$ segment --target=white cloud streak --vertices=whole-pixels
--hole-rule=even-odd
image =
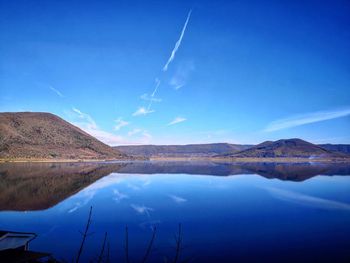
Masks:
[[[185,121],[188,119],[181,117],[176,117],[174,120],[167,124],[169,126],[174,125]]]
[[[271,132],[290,128],[308,124],[324,121],[338,118],[348,116],[350,115],[350,108],[345,109],[329,111],[321,111],[310,113],[300,115],[296,115],[288,118],[277,120],[270,123],[263,131],[266,132]]]
[[[125,121],[120,118],[119,117],[116,121],[115,119],[116,125],[114,127],[115,130],[117,131],[121,129],[121,128],[126,126],[130,124],[129,122]]]
[[[154,112],[156,111],[149,109],[144,108],[146,107],[140,107],[139,109],[132,114],[132,116],[140,116],[149,114]]]
[[[140,98],[145,101],[161,102],[163,100],[160,98],[156,98],[151,96],[146,93],[142,95],[141,94]]]
[[[99,127],[90,115],[83,112],[76,108],[72,108],[72,113],[71,111],[66,113],[73,119],[72,124],[78,127],[84,131],[89,134],[108,145],[112,146],[123,145],[132,145],[149,144],[153,138],[151,134],[146,130],[136,128],[128,132],[126,136],[122,136],[103,130]],[[118,119],[117,124],[113,129],[118,130],[125,126],[129,125],[129,123]]]
[[[92,129],[95,128],[97,128],[97,126],[95,122],[90,115],[89,115],[85,113],[84,113],[78,109],[73,107],[72,109],[78,116],[82,121],[83,119],[84,126],[85,126]]]
[[[141,132],[142,132],[142,129],[140,129],[136,128],[128,132],[128,136],[132,136]]]
[[[187,62],[182,62],[177,68],[174,75],[172,77],[169,82],[169,85],[173,87],[176,91],[177,90],[181,88],[187,84],[187,80],[189,76],[189,75],[195,68],[194,62],[192,61],[185,61]]]
[[[152,105],[154,101],[154,98],[159,87],[161,82],[157,77],[155,80],[156,83],[154,91],[152,92],[150,101],[147,109],[148,111],[150,110]]]
[[[168,70],[168,67],[170,63],[174,60],[176,53],[180,46],[186,30],[187,26],[188,23],[191,16],[192,10],[190,10],[187,16],[187,18],[183,27],[179,38],[175,45],[174,49],[172,50],[171,55],[168,60],[163,69],[164,72]]]
[[[76,121],[72,123],[77,126],[87,133],[108,145],[114,146],[117,145],[124,144],[125,142],[124,138],[121,136],[110,133],[99,128],[98,126],[91,116],[83,112],[76,108],[72,108],[72,110],[76,115],[79,119],[79,121]]]
[[[55,93],[57,95],[62,98],[65,96],[58,90],[51,86],[49,86],[49,89]]]

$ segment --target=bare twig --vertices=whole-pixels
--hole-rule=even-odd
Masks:
[[[85,229],[84,233],[82,233],[83,237],[78,253],[76,261],[76,263],[78,263],[80,259],[80,257],[82,253],[86,238],[88,236],[88,232],[91,222],[92,211],[92,207],[91,205],[90,210],[87,223]]]
[[[176,246],[176,252],[175,257],[173,262],[176,263],[177,263],[178,260],[180,256],[180,254],[182,247],[182,226],[180,222],[178,230],[178,234],[179,235],[175,236]]]
[[[142,263],[145,263],[147,260],[151,252],[153,245],[156,235],[156,226],[154,226],[151,239],[149,243],[145,254],[143,258]]]
[[[107,232],[105,232],[105,234],[103,244],[101,249],[100,254],[98,258],[98,261],[96,262],[101,263],[102,261],[102,260],[105,248],[107,237]]]
[[[107,258],[106,262],[109,263],[110,263],[110,243],[108,239],[107,248]]]
[[[126,263],[130,263],[129,256],[129,246],[128,241],[129,243],[128,238],[129,238],[128,235],[128,227],[126,224],[125,231],[125,257]]]

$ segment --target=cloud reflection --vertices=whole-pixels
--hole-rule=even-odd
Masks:
[[[147,214],[145,215],[150,216],[150,212],[155,210],[153,208],[147,207],[143,205],[131,204],[130,206],[138,213],[144,215],[142,214]]]
[[[315,208],[329,210],[337,210],[350,211],[350,204],[345,203],[317,197],[312,196],[295,192],[293,191],[285,190],[273,187],[264,187],[264,189],[268,191],[271,195],[278,199],[285,201],[294,203],[299,205],[312,207]]]
[[[114,196],[113,199],[117,202],[119,202],[123,200],[124,199],[129,199],[129,196],[127,195],[122,193],[116,189],[114,189],[113,192]]]
[[[173,195],[169,195],[169,196],[172,200],[178,204],[184,203],[187,202],[187,199],[184,198],[179,196]]]

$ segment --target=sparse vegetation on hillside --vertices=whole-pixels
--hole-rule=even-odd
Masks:
[[[121,159],[125,159],[125,155],[105,144],[73,125],[65,121],[59,117],[49,113],[20,112],[18,113],[0,113],[0,158],[5,159],[16,159],[20,158],[33,159]]]

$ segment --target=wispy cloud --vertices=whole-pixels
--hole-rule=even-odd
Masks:
[[[150,97],[151,99],[149,100],[149,104],[147,109],[148,111],[150,110],[153,103],[155,98],[155,96],[157,92],[161,82],[157,77],[155,80],[155,87]]]
[[[152,136],[149,132],[145,131],[144,130],[142,134],[143,136],[146,140],[148,139],[149,141],[152,137]]]
[[[179,38],[175,45],[174,49],[173,49],[169,58],[167,62],[163,68],[163,71],[167,71],[169,65],[174,59],[177,51],[180,46],[186,30],[187,26],[188,23],[191,16],[192,10],[190,10],[187,16],[187,18],[183,27]]]
[[[154,110],[148,109],[144,107],[140,107],[139,109],[132,114],[132,116],[140,116],[149,114],[155,112]]]
[[[128,136],[132,136],[137,134],[143,131],[141,130],[143,129],[141,129],[136,128],[128,132]]]
[[[161,102],[161,99],[155,97],[156,94],[158,89],[161,82],[157,77],[155,80],[155,87],[151,95],[149,95],[146,93],[140,96],[141,99],[149,102],[147,107],[139,107],[139,109],[131,115],[136,116],[143,116],[154,112],[154,110],[151,110],[151,109],[153,102]]]
[[[65,96],[58,90],[51,86],[49,86],[49,89],[55,93],[57,95],[62,98]]]
[[[83,122],[84,126],[88,127],[89,128],[97,128],[97,126],[95,122],[92,117],[88,114],[84,113],[78,109],[74,107],[72,109],[78,116]]]
[[[179,196],[173,195],[169,195],[170,198],[175,202],[179,204],[182,203],[187,202],[187,199],[184,198]]]
[[[143,100],[147,101],[160,102],[163,100],[161,98],[157,98],[153,97],[150,95],[146,93],[142,95],[139,97]]]
[[[149,103],[147,107],[141,107],[131,115],[135,116],[144,116],[155,111],[151,109],[153,103],[155,102],[159,102],[162,100],[160,99],[155,97],[156,94],[161,83],[159,77],[155,78],[155,86],[153,92],[150,94],[152,95],[144,94],[140,98],[147,101],[149,101]],[[169,64],[174,60],[176,53],[180,46],[186,30],[189,21],[191,16],[192,10],[190,10],[188,14],[184,25],[181,32],[180,36],[175,45],[174,49],[173,49],[169,58],[163,68],[163,72],[167,71],[168,69]],[[175,86],[175,89],[179,89],[181,87],[185,84],[183,79],[184,77],[180,74],[174,76],[174,77],[171,82],[170,80],[170,85]]]
[[[308,206],[320,209],[333,210],[341,210],[350,211],[350,204],[345,203],[331,200],[312,196],[299,193],[272,187],[264,187],[265,191],[266,190],[275,197],[281,200],[291,202],[300,205],[304,206]]]
[[[342,117],[349,116],[350,114],[350,108],[345,109],[328,111],[321,111],[310,113],[305,114],[297,115],[283,119],[277,120],[270,123],[263,131],[267,132],[271,132],[290,128],[308,124],[318,122],[329,120]]]
[[[144,130],[136,128],[128,132],[128,136],[133,138],[133,143],[128,143],[131,144],[137,145],[144,144],[149,144],[151,141],[153,137],[147,130]]]
[[[121,129],[121,128],[126,126],[129,125],[129,122],[122,120],[122,118],[117,118],[119,119],[115,120],[116,124],[114,127],[115,130],[117,131]]]
[[[176,91],[177,90],[181,88],[187,84],[187,81],[190,73],[195,69],[194,62],[192,61],[188,61],[184,62],[179,65],[178,66],[175,73],[172,77],[169,82],[169,85],[173,87]]]
[[[168,126],[173,125],[186,121],[188,119],[181,117],[176,117],[174,120],[167,124]]]
[[[78,109],[73,107],[72,110],[78,118],[78,120],[74,121],[73,120],[73,124],[77,126],[87,133],[95,137],[99,140],[107,144],[112,146],[126,143],[124,138],[121,136],[105,131],[98,127],[96,123],[90,115],[82,112],[82,111]]]

